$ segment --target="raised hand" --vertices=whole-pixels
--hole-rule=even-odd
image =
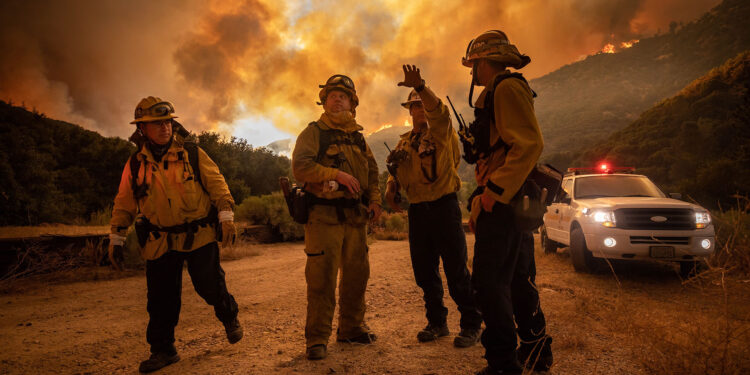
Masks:
[[[404,86],[414,88],[419,86],[425,83],[420,74],[420,70],[414,65],[403,65],[403,69],[405,76],[404,81],[397,84],[399,86]]]

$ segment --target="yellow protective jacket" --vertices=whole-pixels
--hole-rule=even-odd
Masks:
[[[324,113],[315,124],[311,124],[298,136],[292,156],[292,166],[293,174],[298,184],[305,184],[305,190],[313,194],[318,198],[331,199],[343,198],[361,200],[365,196],[370,203],[381,204],[381,198],[378,183],[378,170],[376,162],[369,146],[365,144],[365,151],[353,144],[331,144],[325,152],[322,160],[318,160],[319,145],[321,130],[337,129],[349,133],[358,132],[364,129],[353,121],[345,125],[334,125]],[[324,184],[335,179],[339,169],[355,177],[360,183],[360,192],[353,195],[343,187],[336,191],[324,191]],[[324,205],[315,205],[310,209],[309,223],[339,224],[336,207]],[[368,219],[363,204],[353,209],[345,208],[346,222],[352,224],[365,224]],[[336,158],[340,153],[344,159],[338,167],[334,167]]]
[[[409,157],[398,165],[397,174],[399,185],[405,190],[410,203],[430,202],[436,200],[445,195],[456,192],[460,189],[461,183],[457,170],[461,156],[458,136],[451,124],[450,114],[447,107],[440,100],[437,107],[433,112],[425,110],[428,126],[426,133],[420,136],[420,143],[434,143],[435,151],[433,155],[419,156],[419,145],[412,145],[413,130],[403,134],[396,148],[398,150],[407,150]],[[389,176],[389,182],[393,181],[395,177]],[[431,174],[435,171],[435,175]]]
[[[495,89],[494,98],[494,120],[490,132],[490,145],[495,144],[500,137],[509,146],[495,151],[488,156],[477,161],[476,172],[476,178],[478,185],[487,187],[486,192],[496,200],[507,205],[520,188],[540,157],[543,147],[543,138],[534,111],[532,91],[526,83],[516,78],[509,78],[501,81]],[[492,87],[485,87],[476,102],[476,107],[483,108],[485,97]],[[511,74],[507,70],[501,74]]]
[[[137,180],[139,185],[145,182],[148,186],[146,196],[136,201],[132,185],[130,158],[124,167],[110,222],[112,233],[116,233],[124,236],[128,227],[133,223],[137,214],[145,216],[154,226],[165,227],[178,225],[204,218],[208,215],[212,204],[220,211],[233,210],[234,202],[227,185],[217,166],[203,150],[198,148],[198,162],[202,182],[208,194],[197,180],[188,159],[187,151],[183,148],[184,140],[179,135],[174,135],[173,143],[158,164],[148,149],[144,145],[136,155],[140,163]],[[216,240],[214,227],[208,226],[200,226],[195,235],[191,249],[183,249],[186,233],[162,233],[158,235],[150,234],[146,246],[140,250],[142,257],[147,260],[157,259],[169,250],[191,251]]]

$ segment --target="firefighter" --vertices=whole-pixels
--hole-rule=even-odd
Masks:
[[[401,140],[388,158],[389,169],[393,174],[387,182],[386,197],[391,207],[400,210],[395,197],[401,186],[405,189],[409,204],[408,212],[410,253],[416,283],[423,291],[428,325],[416,335],[419,342],[428,342],[449,334],[447,323],[448,310],[443,303],[444,290],[439,268],[441,257],[448,284],[449,292],[461,312],[460,333],[454,339],[455,347],[470,347],[478,341],[482,319],[475,306],[471,288],[471,278],[467,265],[467,247],[457,195],[461,182],[457,172],[461,153],[457,134],[453,129],[448,108],[424,82],[417,67],[404,65],[405,79],[397,85],[414,88],[402,106],[409,110],[414,128],[401,136]]]
[[[381,212],[378,182],[378,170],[374,157],[361,132],[362,128],[355,120],[356,108],[359,103],[354,84],[349,77],[337,74],[332,76],[320,87],[319,98],[324,111],[318,120],[311,123],[298,136],[292,158],[292,170],[295,178],[309,196],[309,215],[305,228],[305,251],[307,258],[305,273],[307,285],[307,311],[305,333],[308,359],[317,360],[327,357],[327,344],[332,331],[332,322],[336,303],[335,294],[338,275],[341,268],[339,292],[339,313],[337,342],[369,344],[375,341],[376,337],[365,324],[365,293],[370,271],[366,238],[366,225],[369,218],[377,220]]]
[[[476,102],[475,121],[470,127],[475,144],[472,149],[476,158],[476,180],[481,192],[472,200],[470,225],[476,235],[472,281],[476,301],[486,326],[481,338],[488,364],[479,374],[522,374],[521,364],[536,371],[547,371],[552,364],[551,339],[546,333],[546,325],[534,280],[535,274],[532,236],[515,228],[513,199],[539,158],[543,147],[543,139],[534,113],[533,100],[534,94],[525,79],[518,73],[511,73],[508,68],[520,69],[530,62],[530,57],[521,54],[502,31],[492,30],[482,34],[470,42],[462,62],[464,66],[472,68],[472,93],[474,84],[485,87]]]
[[[131,139],[137,144],[138,148],[125,165],[112,212],[109,257],[114,267],[119,270],[127,228],[135,221],[142,256],[146,261],[147,307],[149,318],[146,336],[151,348],[151,357],[140,363],[139,372],[152,372],[180,360],[174,345],[174,330],[180,316],[183,264],[187,261],[187,269],[196,292],[210,305],[214,307],[215,313],[224,326],[228,341],[233,344],[242,339],[243,331],[237,318],[238,308],[234,298],[227,290],[224,272],[220,265],[217,231],[222,233],[222,247],[232,243],[236,234],[233,218],[234,202],[226,183],[217,166],[195,143],[184,141],[188,133],[176,120],[173,104],[156,97],[146,97],[137,104],[134,122],[137,128]]]

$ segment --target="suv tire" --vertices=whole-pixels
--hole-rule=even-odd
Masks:
[[[540,231],[541,243],[545,254],[556,254],[559,244],[549,239],[547,235],[546,227],[542,226]]]
[[[593,256],[592,252],[587,248],[584,236],[581,227],[576,227],[571,231],[570,238],[570,251],[572,263],[576,272],[583,273],[592,273],[596,272],[598,268],[599,260]]]

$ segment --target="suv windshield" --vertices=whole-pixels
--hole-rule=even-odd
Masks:
[[[587,199],[605,197],[666,197],[647,177],[639,176],[604,175],[602,176],[580,177],[575,179],[575,186],[574,190],[576,199]]]

